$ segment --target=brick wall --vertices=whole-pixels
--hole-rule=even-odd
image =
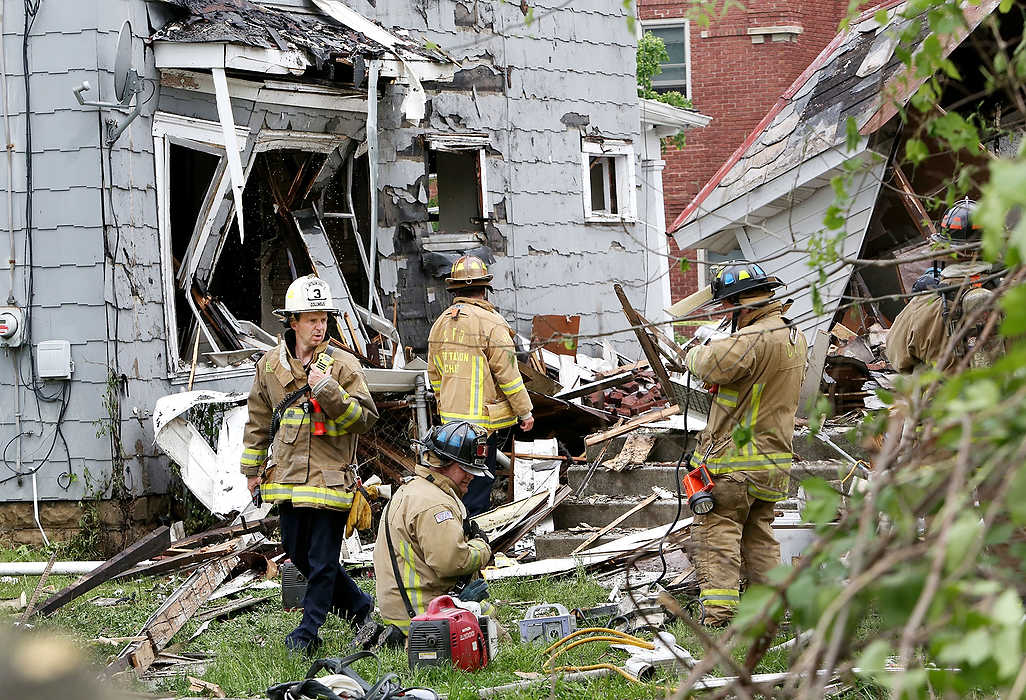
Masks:
[[[728,14],[704,27],[694,20],[690,25],[691,96],[695,109],[713,118],[706,128],[688,131],[686,147],[681,151],[668,146],[663,177],[667,226],[673,221],[729,156],[736,150],[782,94],[834,36],[847,9],[847,0],[747,0],[744,9],[732,7]],[[685,0],[638,0],[639,16],[643,20],[685,17],[691,4]],[[793,41],[773,41],[767,35],[763,43],[754,43],[747,30],[758,26],[802,26],[802,33]],[[678,269],[671,269],[671,296],[675,301],[697,289],[697,268],[693,265],[683,276]],[[685,257],[695,259],[695,251],[684,251]],[[671,239],[671,252],[676,255],[680,253]]]

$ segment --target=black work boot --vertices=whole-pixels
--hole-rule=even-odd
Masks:
[[[370,613],[364,619],[359,622],[354,624],[355,634],[354,643],[362,650],[367,650],[375,646],[379,637],[384,630],[384,626],[373,620]]]

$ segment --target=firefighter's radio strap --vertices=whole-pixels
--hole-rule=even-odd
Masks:
[[[309,383],[288,394],[283,399],[273,410],[270,427],[270,439],[272,443],[280,426],[281,420],[284,413],[298,398],[310,391]]]
[[[387,505],[386,505],[382,516],[385,522],[385,526],[386,542],[394,576],[402,599],[408,614],[411,619],[417,615],[416,611],[411,602],[400,574],[396,554],[391,535],[391,526],[389,520],[389,510],[392,502],[390,499]]]

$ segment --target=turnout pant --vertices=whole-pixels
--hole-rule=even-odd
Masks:
[[[468,512],[468,517],[473,517],[491,509],[490,498],[495,479],[476,475],[471,481],[462,500]],[[486,465],[489,471],[494,475],[497,462],[497,452],[500,443],[504,441],[507,430],[498,430],[491,433],[487,441],[488,449],[486,459]]]
[[[373,608],[373,598],[360,590],[339,562],[341,546],[348,512],[295,506],[288,502],[279,503],[280,524],[283,546],[288,556],[307,580],[307,588],[303,603],[303,616],[300,625],[287,637],[286,644],[293,648],[305,648],[313,643],[330,610],[355,626],[370,614]]]
[[[700,586],[700,598],[705,610],[704,623],[718,625],[730,621],[739,602],[739,582],[743,572],[752,583],[766,582],[769,571],[780,562],[779,544],[773,535],[774,503],[753,498],[749,493],[746,480],[737,473],[714,476],[715,485],[712,492],[715,500],[715,507],[711,513],[695,516],[691,532],[691,555],[698,574]]]

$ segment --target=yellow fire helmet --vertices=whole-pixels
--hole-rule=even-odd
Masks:
[[[490,287],[490,283],[493,277],[488,271],[486,264],[480,258],[468,255],[463,255],[452,265],[450,276],[446,280],[447,289],[451,291],[458,291],[465,288],[478,287]]]

